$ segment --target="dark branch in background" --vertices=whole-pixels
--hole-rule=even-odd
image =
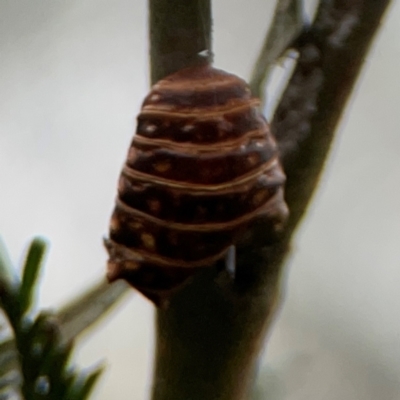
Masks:
[[[279,300],[280,278],[291,235],[303,214],[314,191],[338,121],[355,82],[367,52],[389,0],[327,0],[321,2],[314,24],[300,35],[294,46],[300,51],[300,59],[279,105],[273,123],[287,174],[287,200],[292,214],[288,225],[280,241],[273,246],[266,246],[263,221],[257,221],[237,249],[236,275],[235,282],[223,269],[223,264],[209,269],[194,278],[193,282],[174,296],[167,310],[157,310],[157,335],[155,369],[152,400],[243,400],[247,398],[252,385],[257,360],[266,332]],[[150,0],[151,61],[153,82],[176,70],[201,61],[197,56],[204,44],[209,51],[211,21],[209,1],[175,0],[167,6],[163,0]],[[209,10],[200,17],[196,14],[200,10]],[[204,35],[194,39],[193,32]]]
[[[291,214],[287,233],[289,237],[304,213],[315,189],[335,132],[336,127],[344,110],[368,51],[385,11],[391,0],[323,0],[318,10],[314,24],[297,40],[296,47],[300,53],[297,66],[277,109],[272,123],[273,131],[279,143],[282,160],[287,177],[286,198]]]

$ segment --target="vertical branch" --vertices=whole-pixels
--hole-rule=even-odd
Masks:
[[[236,284],[227,272],[223,271],[223,261],[217,267],[208,269],[196,276],[192,283],[179,291],[172,299],[168,308],[157,310],[156,322],[157,328],[155,366],[152,394],[152,400],[204,400],[209,399],[230,400],[244,400],[253,380],[255,364],[264,335],[266,325],[275,303],[276,290],[268,290],[279,286],[275,284],[268,285],[267,291],[263,284],[265,279],[249,281],[247,274],[242,270],[242,279],[248,283],[248,290]],[[188,66],[210,60],[211,56],[211,12],[210,1],[198,0],[191,1],[183,0],[164,1],[160,0],[150,0],[151,77],[153,83],[166,75]],[[274,282],[280,273],[271,260],[270,265]],[[261,260],[252,260],[256,269]],[[206,56],[198,55],[207,49]]]
[[[297,44],[300,54],[300,60],[276,113],[274,125],[288,177],[288,200],[292,213],[290,224],[280,241],[271,246],[265,242],[265,221],[259,221],[250,229],[246,238],[237,248],[236,275],[235,281],[218,265],[195,276],[192,282],[172,297],[168,309],[157,310],[157,328],[155,368],[151,400],[242,400],[247,398],[253,379],[256,363],[266,332],[279,300],[280,280],[283,262],[293,230],[307,206],[323,165],[335,127],[361,67],[364,58],[389,0],[322,0],[315,22],[301,37]],[[211,55],[210,43],[211,19],[209,1],[193,0],[150,0],[150,25],[152,82],[180,69],[204,61],[199,53],[208,50],[205,60],[209,62]]]
[[[204,62],[211,61],[212,57],[211,46],[211,0],[149,0],[149,20],[150,50],[151,82],[154,83],[166,76],[183,68]]]

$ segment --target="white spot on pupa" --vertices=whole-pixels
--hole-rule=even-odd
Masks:
[[[210,50],[208,49],[206,49],[201,51],[197,54],[201,57],[208,58],[210,55]]]
[[[149,97],[150,102],[151,101],[152,102],[156,102],[160,100],[161,96],[159,94],[155,93],[153,94]]]
[[[145,127],[145,131],[148,133],[152,133],[156,131],[157,127],[157,126],[153,124],[150,124]]]
[[[194,129],[194,125],[190,124],[186,125],[182,128],[183,133],[184,132],[188,132]]]

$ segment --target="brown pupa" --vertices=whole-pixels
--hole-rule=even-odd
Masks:
[[[116,203],[110,226],[110,237],[104,241],[109,254],[108,280],[124,279],[157,304],[201,269],[211,266],[227,252],[229,246],[236,243],[252,221],[262,215],[270,222],[264,235],[272,241],[288,215],[283,193],[285,177],[279,162],[276,143],[259,108],[261,101],[252,97],[248,85],[238,77],[207,65],[202,65],[182,70],[157,82],[144,101],[138,119],[136,134],[133,138],[120,178]]]

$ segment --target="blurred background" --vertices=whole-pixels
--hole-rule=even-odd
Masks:
[[[0,0],[0,234],[10,250],[13,261],[18,264],[29,239],[40,233],[51,241],[39,305],[46,308],[59,306],[104,274],[106,257],[101,238],[106,234],[116,192],[117,179],[135,128],[135,118],[149,86],[146,1],[120,0]],[[297,234],[286,279],[284,302],[273,329],[261,370],[261,376],[271,400],[335,400],[388,400],[400,398],[400,164],[398,160],[400,152],[400,78],[400,3],[393,2],[366,62],[362,75],[341,123],[321,184],[306,219]],[[151,380],[153,341],[152,305],[132,291],[127,300],[78,348],[77,361],[83,368],[105,358],[108,367],[93,397],[99,400],[146,400]],[[215,66],[248,78],[267,29],[275,3],[261,0],[213,0]],[[309,13],[314,3],[308,2]]]

